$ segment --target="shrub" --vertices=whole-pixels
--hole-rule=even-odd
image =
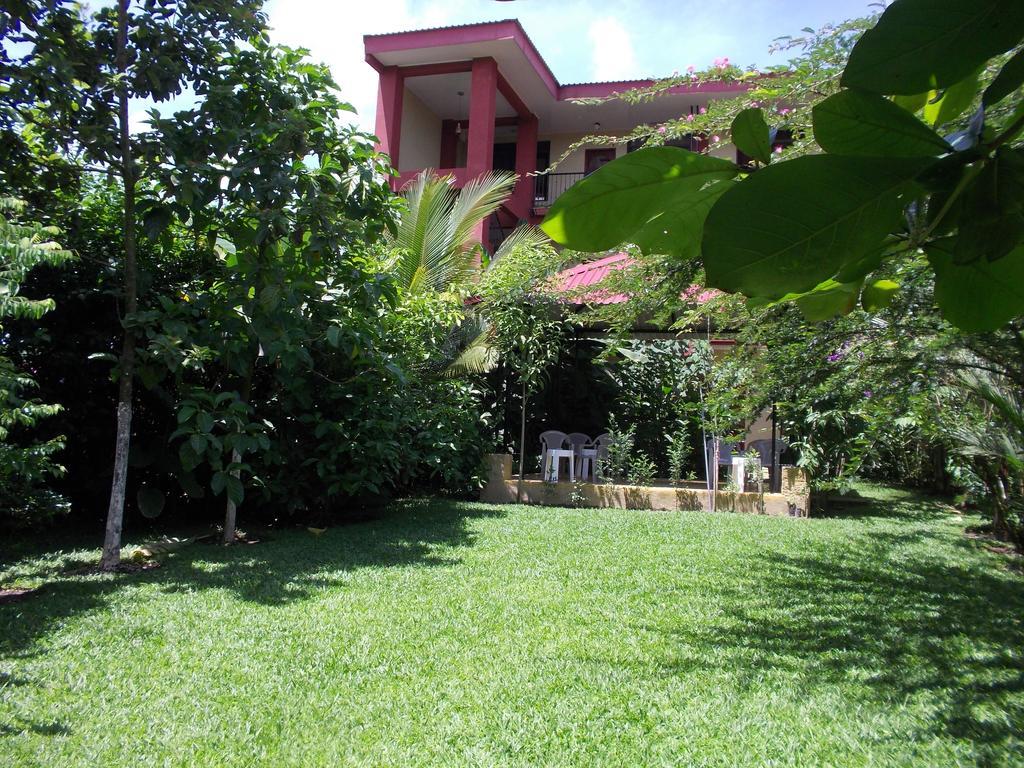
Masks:
[[[656,467],[652,459],[646,454],[642,452],[638,452],[631,458],[627,475],[628,484],[640,486],[650,485],[654,478],[656,473]]]
[[[678,431],[672,435],[668,453],[669,478],[674,485],[678,485],[683,480],[684,469],[688,464],[693,451],[693,447],[688,432],[685,428]]]

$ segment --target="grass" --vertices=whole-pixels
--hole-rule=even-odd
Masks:
[[[854,517],[802,520],[719,514],[501,507],[445,502],[407,502],[379,522],[332,529],[322,536],[290,530],[249,548],[194,545],[168,555],[158,570],[113,576],[53,574],[96,553],[23,546],[0,556],[0,584],[49,582],[38,595],[0,608],[0,766],[608,765],[753,766],[1007,765],[1024,763],[1024,580],[962,530],[975,521],[907,495],[891,495],[877,507],[858,507]]]

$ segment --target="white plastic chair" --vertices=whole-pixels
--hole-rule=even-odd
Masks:
[[[749,442],[748,447],[755,450],[758,453],[762,468],[767,468],[769,471],[769,477],[773,473],[776,462],[780,463],[779,459],[782,453],[787,449],[788,445],[781,439],[776,440],[774,462],[773,460],[771,446],[772,441],[769,439],[760,439]]]
[[[561,458],[569,458],[570,475],[574,475],[574,470],[572,458],[572,451],[563,451],[568,436],[563,432],[552,430],[541,433],[539,437],[541,444],[541,468],[542,476],[545,480],[552,478],[557,482],[558,464]],[[554,460],[553,468],[548,466]]]
[[[611,442],[611,436],[607,433],[602,433],[595,438],[589,446],[584,447],[582,454],[587,459],[593,460],[593,475],[596,479],[600,474],[599,469],[601,463],[607,459],[609,446]]]
[[[566,440],[573,452],[573,456],[576,467],[576,475],[581,478],[585,477],[583,470],[583,462],[584,458],[582,452],[584,447],[588,445],[591,441],[590,437],[584,433],[574,432],[567,435]]]
[[[718,466],[731,466],[735,444],[719,441],[719,453]],[[710,463],[713,458],[714,450],[714,440],[709,438],[706,442],[706,452]]]
[[[771,455],[771,445],[772,441],[769,439],[760,439],[749,442],[748,447],[756,450],[764,467],[770,467],[773,463]],[[787,444],[780,439],[777,439],[775,452],[778,457],[786,450]]]
[[[717,466],[711,471],[711,466],[714,459],[714,438],[708,438],[705,443],[706,454],[707,458],[707,465],[710,471],[714,472],[716,478],[720,467],[730,467],[730,475],[736,481],[734,458],[739,458],[738,455],[734,456],[735,444],[719,440],[719,454]],[[742,475],[742,468],[739,473]]]

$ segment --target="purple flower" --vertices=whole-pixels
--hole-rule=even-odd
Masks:
[[[843,354],[839,352],[835,352],[827,356],[827,360],[830,362],[837,362],[843,358]]]
[[[869,399],[872,397],[873,393],[871,390],[864,390],[863,393],[864,397]]]

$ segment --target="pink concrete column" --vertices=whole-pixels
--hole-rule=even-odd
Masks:
[[[497,84],[497,64],[493,58],[473,59],[471,75],[469,126],[468,131],[467,162],[468,177],[473,178],[492,168]]]
[[[498,77],[496,60],[489,58],[479,58],[472,61],[467,152],[467,179],[472,179],[492,169],[497,85]],[[489,220],[485,220],[475,227],[473,235],[475,240],[489,250]]]
[[[519,118],[517,130],[516,159],[516,171],[518,178],[512,197],[512,208],[516,215],[522,219],[528,219],[532,208],[535,177],[528,175],[536,171],[536,162],[538,127],[538,119],[532,115]]]
[[[393,168],[397,171],[399,164],[399,155],[401,132],[402,108],[404,92],[404,79],[398,67],[386,67],[380,72],[375,132],[378,139],[377,150],[389,154]],[[392,179],[392,184],[397,183],[397,179]]]

